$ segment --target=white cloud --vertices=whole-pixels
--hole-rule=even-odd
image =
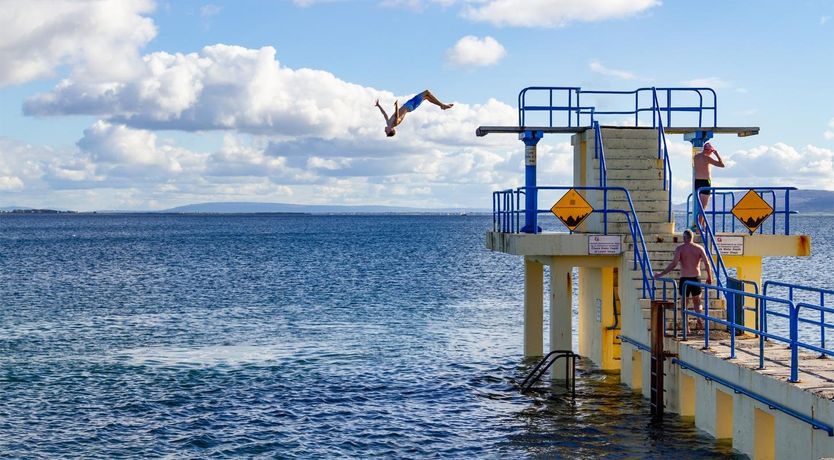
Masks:
[[[40,116],[82,114],[99,116],[112,123],[143,129],[166,129],[190,131],[215,130],[234,130],[256,134],[305,138],[367,140],[383,137],[383,120],[372,102],[378,97],[390,113],[395,96],[391,93],[346,82],[325,71],[284,67],[275,60],[275,50],[271,47],[252,49],[223,45],[205,47],[200,53],[183,54],[153,53],[144,57],[145,69],[136,78],[103,82],[69,79],[62,82],[50,92],[33,96],[24,105],[24,113]],[[417,133],[418,136],[404,135],[417,143],[427,139],[441,143],[471,143],[474,130],[479,124],[512,124],[515,118],[515,109],[505,104],[492,100],[482,105],[457,104],[452,110],[442,111],[428,102],[407,117],[402,133]],[[398,96],[401,103],[412,95]],[[436,94],[442,100],[448,100],[448,95]]]
[[[661,4],[660,0],[487,0],[482,2],[471,2],[464,10],[464,16],[472,20],[488,22],[498,26],[537,27],[562,27],[574,22],[590,22],[629,17],[648,10]]]
[[[76,75],[83,75],[87,78],[103,78],[130,76],[140,64],[139,49],[150,41],[156,34],[156,29],[152,20],[145,16],[153,10],[154,4],[149,0],[110,0],[88,1],[64,0],[40,0],[27,2],[2,2],[3,13],[0,17],[0,28],[3,32],[3,38],[0,42],[0,86],[23,83],[35,79],[53,76],[54,69],[69,63]]]
[[[634,80],[640,78],[635,74],[633,72],[622,70],[608,68],[598,61],[592,61],[589,63],[589,67],[592,72],[598,73],[605,76],[608,76],[626,80]]]
[[[450,64],[461,67],[482,66],[488,66],[497,64],[506,54],[505,48],[496,40],[490,36],[479,38],[475,36],[469,35],[463,37],[451,48],[446,53],[446,59]]]
[[[824,138],[828,140],[834,140],[834,119],[829,120],[828,128],[831,128],[827,130],[823,133]]]
[[[682,81],[681,84],[685,86],[692,87],[707,87],[715,89],[722,89],[731,88],[733,85],[729,82],[719,77],[711,76],[713,77],[705,77]]]
[[[829,16],[822,16],[820,19],[819,24],[821,25],[825,25],[830,21],[831,17]]]
[[[18,177],[14,176],[0,176],[0,191],[13,191],[22,189],[24,185],[22,180]]]
[[[729,156],[726,160],[727,168],[724,174],[729,177],[738,178],[747,183],[754,177],[757,185],[787,184],[810,189],[820,188],[831,189],[834,185],[834,151],[811,145],[807,145],[799,149],[783,143],[777,143],[773,145],[762,145],[746,150],[741,150]]]
[[[149,131],[132,129],[122,125],[115,125],[102,121],[98,121],[91,127],[84,131],[84,136],[77,144],[81,151],[88,154],[95,164],[102,168],[106,168],[110,174],[133,176],[157,172],[165,174],[175,174],[180,173],[184,170],[183,162],[195,167],[197,163],[192,152],[171,145],[159,144],[155,133]]]

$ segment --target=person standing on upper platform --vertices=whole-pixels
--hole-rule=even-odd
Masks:
[[[415,110],[425,99],[445,110],[452,108],[454,104],[445,104],[438,100],[429,90],[425,90],[410,99],[400,107],[397,100],[394,104],[394,111],[390,117],[388,115],[377,100],[375,105],[381,112],[386,122],[385,132],[388,137],[393,137],[396,133],[395,127],[399,125],[403,120],[406,114]]]
[[[701,152],[693,156],[694,170],[695,178],[694,185],[696,192],[699,188],[706,187],[712,187],[710,166],[714,166],[722,168],[726,166],[718,153],[709,142],[705,143]],[[699,192],[699,199],[702,209],[706,211],[711,193],[710,189]],[[699,214],[699,222],[703,227],[704,223],[703,218]],[[710,155],[715,154],[715,159]]]

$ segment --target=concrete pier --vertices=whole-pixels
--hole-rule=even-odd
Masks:
[[[572,233],[519,233],[493,230],[486,234],[486,248],[523,257],[525,278],[524,317],[524,356],[540,356],[543,350],[543,266],[550,266],[550,350],[570,348],[572,333],[578,334],[579,353],[603,369],[621,373],[621,382],[648,397],[650,376],[649,300],[644,288],[644,275],[634,260],[635,241],[625,214],[604,216],[594,213]],[[737,450],[757,459],[814,459],[834,456],[834,433],[806,421],[802,416],[826,426],[834,426],[834,361],[803,354],[800,383],[789,383],[784,344],[769,343],[767,368],[758,370],[758,337],[750,333],[736,338],[737,357],[730,360],[727,331],[717,327],[710,349],[704,349],[704,336],[689,336],[685,342],[673,337],[665,338],[665,348],[671,356],[665,360],[665,410],[691,418],[695,425],[716,438],[729,440]],[[669,194],[663,188],[663,162],[657,158],[657,129],[612,127],[602,129],[608,186],[628,189],[654,271],[667,265],[681,239],[668,212]],[[722,257],[728,268],[734,270],[736,278],[762,285],[762,257],[810,255],[811,240],[803,235],[733,233],[732,238],[740,238],[741,253]],[[601,173],[600,158],[594,158],[595,142],[593,129],[573,129],[574,187],[598,185]],[[628,201],[622,193],[585,190],[581,194],[595,208],[628,208]],[[620,236],[621,248],[616,253],[599,255],[590,252],[588,239],[605,233]],[[572,293],[571,269],[578,268],[578,330],[571,329]],[[707,307],[712,315],[726,319],[727,300],[715,298]],[[757,320],[755,312],[745,311],[744,324],[754,324]],[[553,378],[565,378],[563,366],[554,366]],[[749,298],[745,306],[754,307]],[[761,401],[778,401],[777,405]]]

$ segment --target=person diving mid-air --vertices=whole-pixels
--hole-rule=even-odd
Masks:
[[[381,112],[386,122],[385,132],[388,137],[393,137],[396,133],[396,126],[401,124],[406,114],[413,111],[425,100],[427,100],[445,110],[452,108],[454,104],[446,104],[438,100],[428,89],[411,98],[400,107],[397,100],[394,104],[394,111],[390,117],[388,115],[377,100],[375,105]]]

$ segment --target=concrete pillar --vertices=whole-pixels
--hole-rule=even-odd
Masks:
[[[525,280],[524,303],[524,338],[523,351],[525,357],[538,357],[543,355],[543,321],[544,269],[543,265],[535,261],[525,258]]]
[[[550,285],[551,289],[550,308],[550,350],[571,350],[572,346],[572,284],[571,273],[572,267],[554,263],[551,267],[551,274]],[[552,379],[566,379],[565,367],[562,363],[557,363],[552,368]]]

